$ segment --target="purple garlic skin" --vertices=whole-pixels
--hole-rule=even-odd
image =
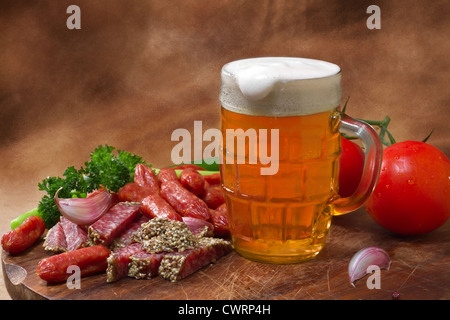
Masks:
[[[369,266],[374,265],[378,266],[380,269],[384,269],[389,270],[391,264],[391,260],[387,252],[378,247],[372,246],[371,247],[367,247],[360,250],[354,255],[350,261],[348,269],[350,283],[353,287],[355,281],[362,278],[367,274],[367,270]]]

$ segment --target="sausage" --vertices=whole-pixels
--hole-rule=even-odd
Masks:
[[[214,232],[215,236],[223,238],[227,238],[230,237],[230,231],[228,217],[226,211],[221,208],[221,210],[216,210],[210,209],[211,221],[214,227]]]
[[[151,194],[158,193],[159,191],[159,183],[157,178],[153,170],[148,166],[144,164],[140,163],[138,163],[135,168],[134,181],[136,183],[145,189]]]
[[[13,230],[6,233],[2,236],[1,242],[3,250],[7,251],[9,254],[13,255],[18,254],[24,251],[30,247],[41,237],[45,230],[45,224],[43,219],[39,216],[35,215],[27,218],[23,223]]]
[[[205,180],[201,174],[197,171],[191,168],[185,168],[180,174],[180,181],[183,187],[195,194],[195,195],[200,196],[205,190]]]
[[[162,184],[161,187],[160,193],[163,198],[179,213],[183,216],[192,217],[201,219],[205,220],[209,220],[210,216],[209,209],[205,202],[182,186],[181,183],[173,181],[169,181]]]
[[[220,177],[220,173],[215,173],[213,174],[205,175],[204,177],[205,181],[209,183],[212,186],[216,185],[220,185],[221,182]]]
[[[160,185],[164,183],[164,182],[173,181],[178,182],[179,184],[179,179],[174,169],[169,167],[161,168],[157,176]]]
[[[225,203],[225,198],[222,189],[218,186],[212,186],[205,189],[201,197],[203,201],[207,204],[209,208],[214,209],[215,209],[224,203]]]
[[[202,167],[194,164],[182,164],[172,167],[172,168],[176,170],[181,170],[188,169],[186,168],[197,170],[203,171],[207,170]]]
[[[67,272],[68,267],[76,265],[80,268],[80,273],[81,277],[103,272],[107,269],[107,259],[111,252],[108,248],[98,245],[97,246],[87,247],[68,252],[61,253],[41,260],[38,264],[36,274],[42,279],[50,283],[66,281],[72,274]]]
[[[182,221],[182,217],[167,201],[158,194],[154,194],[148,196],[141,201],[142,205],[141,210],[142,214],[150,219],[158,217],[163,218],[167,218],[173,220]]]
[[[118,194],[119,200],[122,202],[139,202],[151,193],[149,190],[145,188],[134,182],[132,182],[125,185],[121,188],[119,189]]]

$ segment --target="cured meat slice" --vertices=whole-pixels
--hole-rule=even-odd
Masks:
[[[118,249],[111,253],[107,259],[107,266],[106,270],[107,276],[107,282],[114,282],[123,278],[127,276],[128,272],[128,265],[131,259],[131,256],[139,252],[143,251],[142,247],[140,243],[134,243],[132,244]]]
[[[182,217],[167,201],[158,194],[152,194],[143,199],[141,203],[142,205],[141,212],[146,216],[151,219],[152,218],[160,217],[161,218],[167,218],[173,220],[182,221]]]
[[[76,266],[80,268],[80,274],[82,277],[103,272],[107,269],[107,259],[110,254],[110,250],[108,248],[101,246],[93,246],[91,247],[87,247],[72,251],[58,254],[41,260],[38,264],[37,270],[36,272],[40,278],[50,283],[65,281],[73,274],[67,271],[70,266]]]
[[[199,237],[210,236],[210,237],[214,236],[214,225],[209,222],[201,219],[189,217],[183,217],[183,221],[189,228],[191,232],[194,236]]]
[[[177,212],[184,216],[192,217],[202,219],[208,221],[210,218],[210,214],[209,209],[205,202],[195,195],[183,187],[182,188],[181,184],[173,181],[167,181],[169,182],[164,182],[161,186],[160,194]]]
[[[199,239],[198,247],[186,251],[166,254],[161,261],[158,273],[165,279],[175,282],[188,276],[203,267],[230,252],[232,249],[231,242],[217,238],[204,237]]]
[[[149,220],[146,216],[142,215],[141,215],[135,219],[128,227],[128,228],[117,237],[110,246],[113,250],[118,249],[118,248],[127,246],[133,243],[132,237],[133,233],[140,229],[142,224],[147,222]]]
[[[133,277],[137,279],[149,279],[154,277],[158,275],[158,272],[161,261],[166,253],[154,253],[140,252],[130,257],[132,258],[129,264],[128,273],[128,277]]]
[[[46,251],[50,251],[55,253],[59,253],[67,251],[67,244],[66,239],[63,228],[61,222],[59,222],[56,224],[48,231],[44,241],[43,246]]]
[[[127,228],[136,218],[140,211],[141,204],[138,202],[120,202],[111,208],[99,219],[88,227],[88,235],[93,245],[100,244],[106,246],[110,245],[115,238],[127,229]]]
[[[197,245],[198,237],[193,236],[188,226],[184,222],[172,220],[165,218],[154,218],[145,223],[138,231],[133,234],[133,240],[142,244],[142,246],[147,252],[152,253],[177,251],[182,251],[193,248]]]
[[[80,226],[73,222],[63,216],[61,216],[60,220],[65,236],[67,246],[66,249],[68,251],[73,251],[85,247],[89,245],[89,240],[86,229],[84,227]]]

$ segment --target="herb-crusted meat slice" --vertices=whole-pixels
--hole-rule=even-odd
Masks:
[[[132,258],[129,264],[128,273],[128,277],[133,277],[137,279],[149,279],[154,277],[158,275],[158,272],[161,261],[166,254],[167,253],[154,253],[140,252],[130,257]]]
[[[55,253],[59,253],[67,251],[67,244],[66,239],[63,228],[61,222],[59,222],[51,228],[47,233],[43,246],[46,251],[50,251]]]
[[[110,246],[111,247],[109,248],[114,250],[123,247],[127,246],[133,243],[132,236],[136,231],[140,229],[142,224],[147,222],[149,219],[142,215],[138,217],[127,227],[127,229],[120,234],[113,242]]]
[[[191,232],[186,223],[165,218],[154,218],[143,224],[141,228],[133,234],[133,240],[141,243],[143,248],[150,253],[168,252],[177,251],[182,251],[193,248],[197,245],[198,239]]]
[[[94,245],[99,244],[106,246],[110,245],[114,239],[127,229],[127,228],[135,219],[138,215],[141,204],[138,202],[120,202],[111,208],[99,219],[88,227],[88,234],[91,241]]]
[[[160,264],[158,273],[165,279],[175,282],[188,276],[203,267],[230,252],[232,249],[231,242],[222,239],[205,237],[199,239],[198,247],[181,252],[168,253],[163,258]]]
[[[121,279],[127,276],[128,272],[128,265],[131,260],[131,256],[139,252],[143,251],[142,247],[140,243],[135,243],[118,249],[111,253],[107,259],[107,263],[108,265],[106,270],[107,276],[107,282],[113,282]]]

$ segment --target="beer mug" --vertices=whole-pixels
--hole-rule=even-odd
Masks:
[[[229,223],[234,248],[242,257],[261,262],[283,264],[302,262],[315,257],[324,246],[333,216],[355,211],[364,204],[373,191],[380,171],[382,152],[382,145],[375,130],[364,122],[356,120],[340,112],[341,90],[341,70],[339,66],[328,62],[313,59],[278,57],[265,57],[239,60],[224,65],[221,72],[222,85],[220,94],[222,139],[220,168],[222,188],[224,192],[227,206]],[[361,140],[365,154],[365,162],[361,181],[354,194],[346,198],[340,198],[338,182],[341,132],[356,136]]]

